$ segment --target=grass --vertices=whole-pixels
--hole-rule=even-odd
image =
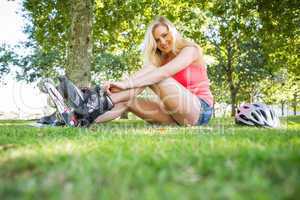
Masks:
[[[88,129],[60,128],[34,128],[28,126],[28,122],[20,121],[0,121],[0,199],[132,199],[297,199],[300,195],[300,117],[292,117],[283,121],[283,128],[275,130],[251,127],[245,127],[234,125],[231,119],[214,119],[208,127],[185,127],[179,128],[167,126],[150,126],[139,120],[117,121],[92,127]]]

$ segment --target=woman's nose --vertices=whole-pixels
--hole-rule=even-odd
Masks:
[[[162,38],[161,40],[160,38],[160,42],[162,45],[166,44],[166,40]]]

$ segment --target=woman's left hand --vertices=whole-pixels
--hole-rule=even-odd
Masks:
[[[110,88],[118,88],[116,89],[124,90],[129,89],[126,83],[127,82],[122,81],[118,81],[116,82],[111,82],[110,84]]]

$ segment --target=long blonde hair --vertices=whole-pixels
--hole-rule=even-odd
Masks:
[[[157,26],[162,25],[166,26],[167,28],[171,33],[173,37],[173,40],[172,53],[176,55],[185,47],[190,46],[196,46],[200,51],[200,47],[195,43],[191,41],[189,41],[183,38],[182,37],[175,27],[169,20],[164,17],[160,16],[161,17],[158,17],[149,25],[147,30],[145,36],[143,44],[143,49],[144,65],[151,65],[160,66],[161,64],[162,59],[162,55],[158,48],[157,47],[155,39],[153,35],[153,31]]]

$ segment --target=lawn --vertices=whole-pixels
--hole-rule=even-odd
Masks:
[[[94,126],[89,129],[61,128],[35,128],[27,125],[31,122],[21,121],[0,121],[0,199],[128,199],[296,199],[300,196],[300,117],[292,117],[288,119],[282,119],[282,128],[276,130],[251,127],[236,126],[231,119],[218,118],[213,120],[207,127],[190,127],[152,126],[138,120],[116,121],[110,123]]]

